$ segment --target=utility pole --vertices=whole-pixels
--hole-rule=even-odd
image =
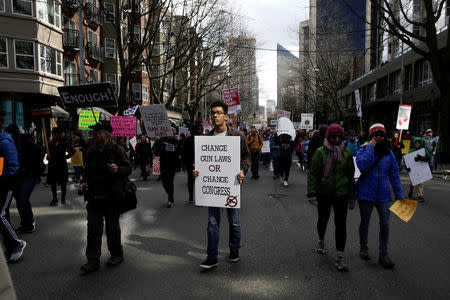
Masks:
[[[85,70],[84,61],[84,43],[83,22],[82,10],[83,6],[83,0],[78,0],[78,8],[79,36],[79,53],[80,59],[79,57],[80,63],[80,84],[85,84],[85,77],[84,68]]]

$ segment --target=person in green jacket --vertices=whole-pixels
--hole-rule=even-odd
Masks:
[[[416,162],[417,161],[423,161],[429,163],[431,159],[431,155],[429,151],[424,146],[424,144],[422,138],[418,137],[417,137],[413,139],[412,147],[409,151],[409,153],[417,151],[423,148],[425,151],[425,156],[418,155],[414,158]],[[420,202],[424,202],[423,191],[424,187],[423,183],[421,183],[417,185],[418,189],[418,196],[417,200]],[[414,185],[413,187],[411,180],[410,183],[408,198],[412,199],[414,191]]]
[[[319,238],[318,247],[315,251],[319,254],[325,254],[324,238],[331,210],[333,207],[335,218],[335,240],[337,253],[336,266],[339,271],[348,271],[348,267],[344,257],[344,251],[346,240],[346,223],[349,201],[355,199],[354,192],[354,164],[351,152],[345,147],[344,140],[344,130],[339,124],[332,124],[328,128],[323,146],[317,149],[312,159],[308,181],[308,193],[307,197],[317,197],[318,218],[317,227]]]

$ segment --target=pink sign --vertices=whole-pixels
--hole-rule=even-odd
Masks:
[[[203,119],[202,125],[204,126],[202,127],[210,127],[210,119],[206,118],[207,119]]]
[[[127,137],[132,137],[136,136],[136,117],[132,116],[111,116],[111,125],[113,129],[112,136]]]
[[[224,90],[222,91],[223,101],[227,104],[228,108],[228,114],[232,114],[241,111],[241,107],[239,97],[239,93],[238,88],[232,88],[230,89]]]

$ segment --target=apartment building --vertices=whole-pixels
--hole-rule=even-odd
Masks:
[[[32,120],[31,113],[32,107],[36,105],[49,106],[57,103],[59,95],[56,87],[64,85],[63,68],[63,33],[61,21],[61,6],[56,0],[19,0],[15,1],[5,0],[0,0],[0,108],[6,111],[6,117],[3,126],[5,127],[12,123],[26,130],[31,127]]]
[[[300,116],[301,112],[298,108],[300,107],[299,98],[299,75],[298,71],[299,63],[299,59],[289,51],[281,45],[277,43],[277,107],[280,109],[290,111],[293,119],[300,120]]]

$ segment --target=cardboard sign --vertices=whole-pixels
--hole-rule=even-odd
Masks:
[[[412,105],[410,105],[400,104],[399,107],[397,121],[396,125],[396,129],[407,130],[409,126],[410,121],[410,117],[412,108]]]
[[[426,155],[424,147],[418,150],[410,153],[403,156],[406,166],[412,170],[409,173],[412,185],[414,186],[432,179],[432,174],[428,162],[420,161],[415,162],[415,157],[418,155],[424,156]]]
[[[65,108],[99,107],[106,107],[117,106],[117,102],[115,96],[112,86],[110,82],[103,83],[89,84],[83,85],[65,86],[61,86],[57,88],[62,100],[62,102]]]
[[[280,117],[285,117],[289,119],[290,119],[291,113],[291,112],[283,110],[278,110],[277,113],[277,119],[282,118]]]
[[[402,200],[398,200],[389,208],[391,212],[392,212],[405,222],[409,222],[410,218],[411,219],[415,212],[419,201],[407,199],[400,199]]]
[[[155,157],[154,159],[153,157],[153,175],[158,175],[162,174],[160,172],[160,159],[159,157]]]
[[[224,90],[222,91],[223,101],[227,104],[228,108],[228,114],[232,114],[242,111],[239,98],[239,93],[238,88],[232,88],[230,89]]]
[[[195,136],[195,167],[199,172],[199,176],[195,181],[195,201],[197,206],[201,206],[231,208],[241,208],[240,185],[236,177],[240,170],[240,137],[236,136]]]
[[[136,112],[139,106],[137,105],[135,106],[134,106],[123,111],[123,115],[126,116],[133,116]]]
[[[270,141],[263,141],[263,147],[262,145],[261,153],[270,153]]]
[[[303,113],[305,114],[301,114],[301,123],[300,128],[303,129],[310,130],[308,129],[313,129],[313,126],[314,114],[310,113]]]
[[[358,88],[354,93],[355,93],[355,101],[356,107],[357,117],[362,117],[362,113],[361,102],[359,90]]]
[[[291,136],[291,140],[294,140],[296,135],[295,129],[292,122],[287,118],[286,117],[282,117],[278,119],[278,128],[277,132],[278,136],[282,135],[283,134],[287,134]]]
[[[149,137],[160,137],[173,136],[173,131],[168,117],[166,108],[164,104],[154,104],[152,105],[144,106],[140,106],[140,110],[143,120],[146,131]]]
[[[132,137],[136,136],[136,118],[133,116],[111,116],[110,122],[113,129],[112,136],[125,137]]]
[[[81,110],[79,116],[79,121],[78,126],[79,130],[90,130],[89,126],[95,125],[99,120],[100,113],[99,111],[95,111],[93,112],[89,110]]]

